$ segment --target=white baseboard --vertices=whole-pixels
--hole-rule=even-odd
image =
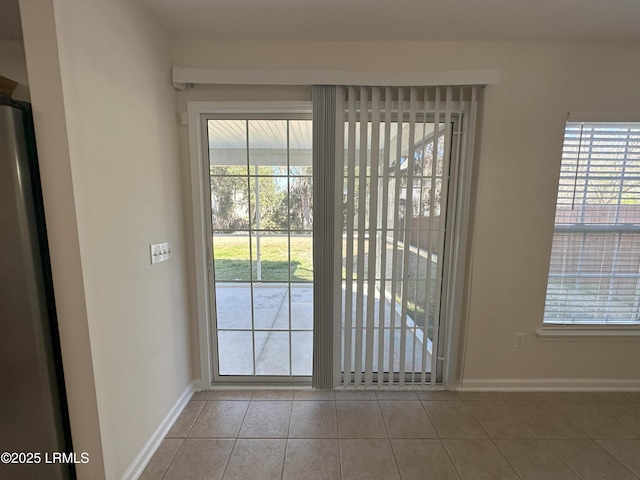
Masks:
[[[464,391],[640,391],[640,379],[608,379],[472,379],[464,380],[457,390]]]
[[[121,480],[134,480],[138,479],[169,430],[180,414],[195,391],[195,382],[191,382],[183,393],[173,406],[167,415],[140,451],[123,475]]]

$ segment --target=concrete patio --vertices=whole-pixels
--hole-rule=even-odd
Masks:
[[[218,283],[216,287],[217,339],[220,376],[310,376],[312,372],[313,342],[313,286],[309,283],[291,284],[290,293],[288,284],[258,283],[253,284],[253,296],[254,314],[252,319],[251,310],[251,286],[247,283]],[[383,369],[388,372],[390,347],[393,342],[393,370],[398,371],[400,366],[402,334],[399,309],[397,305],[392,305],[386,297],[384,301],[383,352]],[[422,328],[414,326],[410,317],[405,317],[405,368],[407,372],[422,370],[423,336]],[[377,289],[374,293],[374,307],[373,318],[374,324],[372,358],[374,372],[378,370],[380,329],[379,324],[380,293]],[[355,365],[356,308],[356,295],[354,291],[352,304],[351,365]],[[362,364],[364,369],[366,358],[365,348],[366,338],[363,334]],[[394,329],[390,323],[393,307],[396,311]],[[427,372],[431,369],[431,355],[427,353]],[[364,289],[363,302],[367,306],[368,292]],[[367,324],[366,307],[363,313],[363,325]],[[343,320],[345,291],[343,286]],[[341,350],[344,356],[344,343]]]

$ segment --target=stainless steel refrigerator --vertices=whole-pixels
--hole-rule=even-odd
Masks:
[[[29,104],[0,96],[0,456],[0,480],[55,479],[75,479],[75,465],[62,462],[60,455],[54,456],[54,452],[72,452],[71,438],[69,426],[53,290],[31,108]]]

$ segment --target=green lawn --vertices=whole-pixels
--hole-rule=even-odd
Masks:
[[[313,281],[312,245],[312,236],[291,236],[290,241],[290,260],[288,255],[289,240],[286,236],[262,235],[260,239],[261,279],[267,281],[289,281],[289,273],[292,281]],[[257,243],[255,236],[251,240],[251,256],[255,259],[250,263],[249,237],[245,235],[216,235],[213,240],[215,272],[216,281],[247,281],[251,279],[250,269],[253,269],[253,279],[257,280],[257,263],[256,259]]]
[[[290,273],[292,281],[313,281],[312,242],[312,236],[292,236],[290,240],[291,256],[290,263],[288,257],[288,240],[286,236],[262,235],[260,241],[262,280],[288,282]],[[250,266],[249,236],[236,234],[232,235],[216,235],[213,240],[215,272],[216,281],[251,281],[250,269],[253,268],[253,279],[257,280],[257,263],[255,259]],[[427,333],[431,339],[433,324],[433,301],[431,301],[428,315],[425,306],[426,300],[422,291],[424,287],[418,289],[419,293],[416,297],[415,280],[408,280],[406,284],[407,292],[407,313],[419,327],[423,328],[428,319]],[[256,257],[256,239],[254,237],[251,243],[252,257]],[[419,268],[421,277],[425,276],[424,265],[420,264]],[[343,266],[343,279],[347,270]],[[402,299],[398,296],[396,300],[400,303]]]

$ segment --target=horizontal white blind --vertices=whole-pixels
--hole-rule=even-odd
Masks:
[[[640,123],[567,123],[565,134],[557,203],[555,224],[544,319],[545,323],[608,324],[638,323],[640,314]]]
[[[442,368],[439,337],[441,300],[445,260],[445,232],[452,160],[461,158],[463,118],[475,101],[475,87],[396,88],[388,87],[346,87],[341,90],[344,108],[344,150],[341,178],[343,195],[342,214],[342,322],[335,327],[341,329],[341,386],[349,388],[412,387],[434,385]]]

